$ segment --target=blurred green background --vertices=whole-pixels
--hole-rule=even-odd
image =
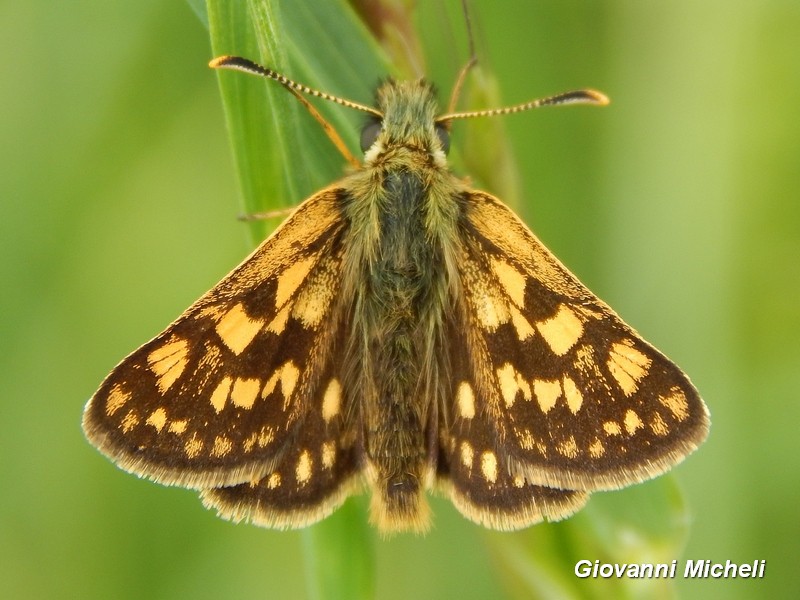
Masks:
[[[33,1],[0,5],[0,45],[6,58],[0,90],[0,238],[2,358],[0,364],[0,598],[291,598],[304,596],[303,534],[274,532],[222,522],[201,507],[194,493],[147,484],[116,469],[84,441],[79,425],[82,406],[117,360],[154,335],[232,267],[251,249],[247,228],[235,219],[241,208],[216,77],[205,65],[211,54],[207,30],[186,2]],[[520,168],[521,212],[543,240],[587,285],[689,373],[710,406],[713,427],[708,442],[674,472],[691,516],[685,558],[745,562],[767,559],[765,580],[676,581],[676,594],[688,598],[800,598],[800,481],[796,431],[800,420],[800,269],[800,3],[781,0],[674,2],[548,0],[477,2],[475,12],[482,62],[497,79],[504,103],[587,85],[607,92],[614,102],[605,109],[544,110],[504,120]],[[460,518],[448,503],[436,500],[436,529],[426,538],[403,536],[374,544],[378,598],[498,598],[510,593],[491,553],[499,534],[488,534]],[[430,72],[447,91],[467,51],[452,43],[430,61]],[[602,495],[591,503],[637,497],[627,491]],[[578,593],[601,598],[604,589],[595,583]],[[631,593],[651,597],[645,587]]]

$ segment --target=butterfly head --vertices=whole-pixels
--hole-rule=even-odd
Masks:
[[[421,153],[431,157],[437,162],[444,164],[445,156],[449,149],[449,133],[444,125],[436,122],[439,108],[434,87],[423,79],[408,81],[400,81],[388,80],[378,88],[376,96],[380,117],[372,115],[362,130],[361,139],[361,147],[365,154],[365,163],[371,164],[390,153],[407,152]]]

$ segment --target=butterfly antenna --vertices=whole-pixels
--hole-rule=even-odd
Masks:
[[[353,156],[342,139],[333,127],[303,95],[307,95],[330,101],[346,107],[366,112],[380,119],[384,116],[374,108],[326,93],[296,82],[273,70],[262,66],[250,60],[236,56],[221,56],[210,61],[209,66],[216,69],[221,68],[235,70],[272,79],[277,82],[293,94],[304,106],[314,118],[322,127],[328,137],[349,163],[356,167],[360,166],[360,161]]]
[[[453,120],[470,118],[512,114],[544,106],[554,106],[574,104],[586,104],[603,106],[609,104],[610,100],[606,95],[598,91],[590,89],[584,89],[566,92],[508,107],[475,111],[457,112],[450,112],[437,118],[436,123],[446,123]]]
[[[467,0],[462,0],[462,6],[467,34],[469,47],[469,58],[467,63],[463,66],[458,75],[448,104],[447,113],[454,113],[459,98],[465,81],[467,76],[470,71],[478,62],[475,47],[472,25]]]

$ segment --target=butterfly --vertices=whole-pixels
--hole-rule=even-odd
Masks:
[[[446,495],[466,518],[493,529],[511,530],[571,515],[585,504],[591,492],[621,488],[663,474],[697,448],[707,436],[710,415],[694,386],[677,366],[642,338],[569,272],[506,205],[451,173],[447,163],[450,125],[457,119],[511,113],[543,105],[608,102],[601,93],[584,89],[498,110],[440,113],[432,86],[424,80],[386,82],[378,89],[376,109],[311,89],[244,58],[224,56],[212,61],[212,67],[235,69],[277,80],[322,120],[305,96],[317,97],[368,113],[362,136],[363,163],[350,157],[335,132],[328,134],[357,168],[304,201],[255,251],[160,334],[129,355],[110,373],[86,406],[82,424],[88,440],[123,469],[157,482],[199,490],[203,503],[228,519],[277,528],[303,527],[327,517],[352,494],[370,490],[370,520],[381,532],[425,531],[430,524],[427,490]]]

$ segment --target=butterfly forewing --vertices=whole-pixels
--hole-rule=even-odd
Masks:
[[[507,469],[531,482],[557,488],[589,491],[616,488],[655,476],[682,460],[704,439],[708,426],[707,410],[686,376],[672,363],[641,338],[560,264],[508,208],[487,194],[473,193],[467,205],[460,268],[464,293],[465,330],[471,333],[467,345],[474,375],[475,410],[488,412],[496,436],[501,440]]]
[[[309,408],[309,398],[319,385],[319,371],[329,358],[336,322],[331,318],[340,280],[341,254],[338,240],[342,225],[338,209],[339,190],[327,189],[308,200],[267,240],[235,270],[187,310],[168,329],[123,360],[107,378],[86,407],[83,426],[90,440],[127,470],[163,483],[203,489],[252,481],[267,475],[285,450]]]

